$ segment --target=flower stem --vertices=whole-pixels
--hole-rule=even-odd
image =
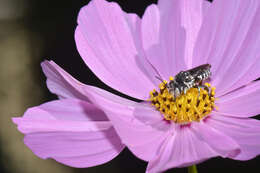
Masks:
[[[188,173],[198,173],[197,169],[195,164],[193,165],[188,167]]]

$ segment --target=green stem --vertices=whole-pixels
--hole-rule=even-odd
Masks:
[[[188,167],[188,173],[198,173],[197,169],[195,164],[193,165]]]

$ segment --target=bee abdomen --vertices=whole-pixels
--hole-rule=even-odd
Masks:
[[[196,81],[199,82],[203,81],[209,78],[210,76],[210,71],[208,70],[202,70],[204,71],[200,71],[199,74],[196,75],[195,78]]]

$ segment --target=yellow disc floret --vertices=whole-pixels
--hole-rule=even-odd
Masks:
[[[167,81],[164,80],[159,86],[160,91],[159,92],[154,89],[154,90],[150,92],[150,98],[149,100],[154,107],[163,114],[165,119],[170,121],[174,121],[176,123],[182,124],[189,123],[193,121],[199,121],[206,117],[215,107],[216,109],[215,102],[215,88],[210,85],[209,83],[205,83],[206,88],[200,88],[200,92],[198,88],[191,88],[185,93],[187,94],[182,93],[181,95],[176,98],[174,98],[167,88]],[[174,80],[171,76],[169,80]]]

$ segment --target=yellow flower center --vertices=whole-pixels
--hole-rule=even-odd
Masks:
[[[183,124],[189,123],[195,121],[199,121],[206,117],[215,107],[216,109],[215,102],[215,88],[210,85],[209,83],[205,83],[206,88],[201,88],[200,90],[197,88],[190,88],[185,95],[182,91],[181,95],[176,98],[174,98],[172,94],[168,91],[167,85],[168,81],[164,80],[159,86],[160,91],[158,93],[155,89],[150,92],[150,98],[149,100],[154,107],[163,114],[165,119],[172,121],[176,123]],[[173,80],[173,77],[170,77],[170,80]]]

